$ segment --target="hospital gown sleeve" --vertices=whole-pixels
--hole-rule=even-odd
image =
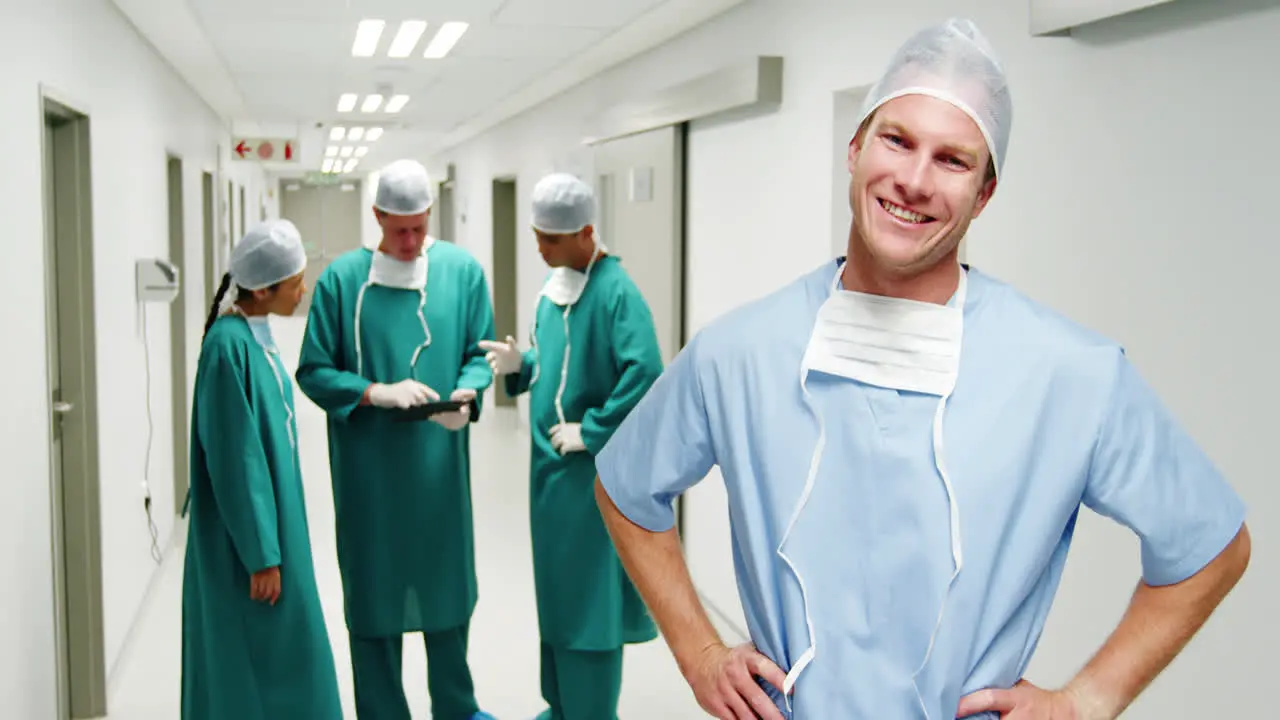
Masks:
[[[476,264],[472,268],[466,304],[467,311],[463,357],[457,387],[476,390],[476,411],[480,410],[482,397],[493,381],[492,371],[485,356],[487,352],[478,345],[481,340],[494,340],[494,322],[493,311],[486,279],[480,266]]]
[[[251,574],[281,564],[275,493],[266,452],[259,434],[259,423],[249,404],[246,383],[246,358],[238,355],[233,348],[211,344],[205,347],[203,387],[208,390],[200,396],[197,420],[214,497],[238,556],[246,571]]]
[[[522,353],[522,363],[521,368],[518,372],[510,374],[504,376],[504,383],[506,392],[509,397],[515,397],[528,391],[531,386],[538,360],[537,348],[531,348]]]
[[[337,277],[326,270],[318,280],[314,289],[295,379],[302,392],[333,418],[345,421],[357,409],[371,381],[345,369],[341,309],[335,287]]]
[[[581,421],[582,438],[588,452],[593,455],[597,454],[607,443],[619,425],[633,409],[662,373],[663,364],[651,312],[638,290],[627,288],[616,296],[610,315],[610,330],[608,346],[618,379],[601,407],[588,410]]]
[[[1143,580],[1153,586],[1173,584],[1191,577],[1215,558],[1235,538],[1245,521],[1245,505],[1207,456],[1184,431],[1122,352],[1117,351],[1109,404],[1096,444],[1083,500],[1088,507],[1131,528],[1140,538]]]
[[[684,491],[702,480],[717,462],[699,361],[700,336],[695,336],[659,378],[622,423],[596,458],[596,468],[602,486],[620,512],[634,523],[652,532],[663,532],[674,527],[673,501]]]

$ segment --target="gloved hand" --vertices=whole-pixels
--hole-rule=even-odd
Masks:
[[[551,428],[550,437],[553,448],[563,455],[573,452],[580,452],[585,451],[586,447],[582,440],[581,427],[580,423],[566,423],[557,425]]]
[[[434,415],[430,419],[451,431],[457,431],[466,426],[470,420],[470,405],[465,405],[457,411]],[[476,398],[476,390],[468,388],[460,388],[452,392],[449,400],[468,402]]]
[[[429,387],[413,379],[408,379],[389,385],[375,382],[368,390],[368,396],[370,404],[376,407],[392,409],[406,409],[438,400],[438,394]]]
[[[523,365],[523,356],[516,346],[516,340],[509,335],[505,342],[482,340],[477,343],[481,349],[486,351],[486,358],[495,375],[503,375],[516,373],[520,371]]]

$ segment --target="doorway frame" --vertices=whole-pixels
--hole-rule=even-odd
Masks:
[[[507,335],[519,338],[519,276],[518,269],[519,247],[519,180],[516,174],[494,175],[491,181],[491,252],[493,305],[495,321],[495,337],[501,340]],[[500,217],[508,208],[499,206],[499,187],[510,187],[510,221],[509,236],[506,229],[498,228]],[[503,384],[495,383],[494,403],[496,407],[514,408],[518,406],[517,399],[507,393]],[[510,320],[507,333],[497,327],[500,313],[504,322]],[[499,252],[500,244],[505,247]]]
[[[45,220],[56,215],[58,204],[54,198],[68,192],[75,204],[74,223],[44,226],[46,295],[45,299],[47,388],[51,402],[51,433],[56,369],[62,391],[70,389],[79,402],[78,422],[62,433],[63,458],[55,459],[52,435],[49,446],[50,475],[51,549],[53,568],[57,711],[59,719],[106,716],[107,706],[101,548],[99,436],[94,288],[91,115],[87,106],[42,83],[37,90],[43,178],[52,149],[47,143],[47,126],[53,117],[72,124],[76,168],[70,186],[59,184],[51,195],[46,191],[53,179],[47,179],[41,196]],[[56,336],[59,343],[58,366],[54,368],[50,345]],[[60,313],[54,313],[48,299],[55,294]],[[55,473],[55,463],[61,461],[62,473]]]
[[[166,153],[166,202],[169,260],[179,271],[179,294],[169,306],[171,398],[173,458],[173,516],[180,516],[184,507],[189,481],[189,438],[188,425],[189,407],[187,334],[189,292],[190,288],[187,257],[186,222],[186,161],[183,155],[170,149]],[[173,185],[176,173],[176,195]]]

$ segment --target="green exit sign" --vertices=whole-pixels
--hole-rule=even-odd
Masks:
[[[323,185],[328,186],[341,184],[342,180],[341,176],[335,174],[312,171],[307,173],[304,178],[304,182],[309,185],[318,186]]]

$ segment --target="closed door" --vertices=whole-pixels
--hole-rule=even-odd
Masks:
[[[55,640],[60,660],[58,668],[59,718],[91,718],[106,715],[99,500],[94,311],[91,184],[88,118],[46,97],[44,144],[46,343],[50,399],[50,483],[53,514],[53,579],[55,603]]]
[[[600,239],[621,262],[637,285],[651,309],[664,362],[670,362],[684,345],[684,252],[683,207],[684,163],[682,126],[668,126],[599,144],[594,148],[595,183],[598,202]]]
[[[332,260],[347,252],[362,247],[361,212],[369,211],[362,204],[359,180],[330,186],[312,186],[296,181],[284,180],[280,186],[280,216],[290,221],[298,228],[307,252],[308,264],[304,276],[308,290],[296,313],[301,315],[308,311],[314,286],[320,274]]]

